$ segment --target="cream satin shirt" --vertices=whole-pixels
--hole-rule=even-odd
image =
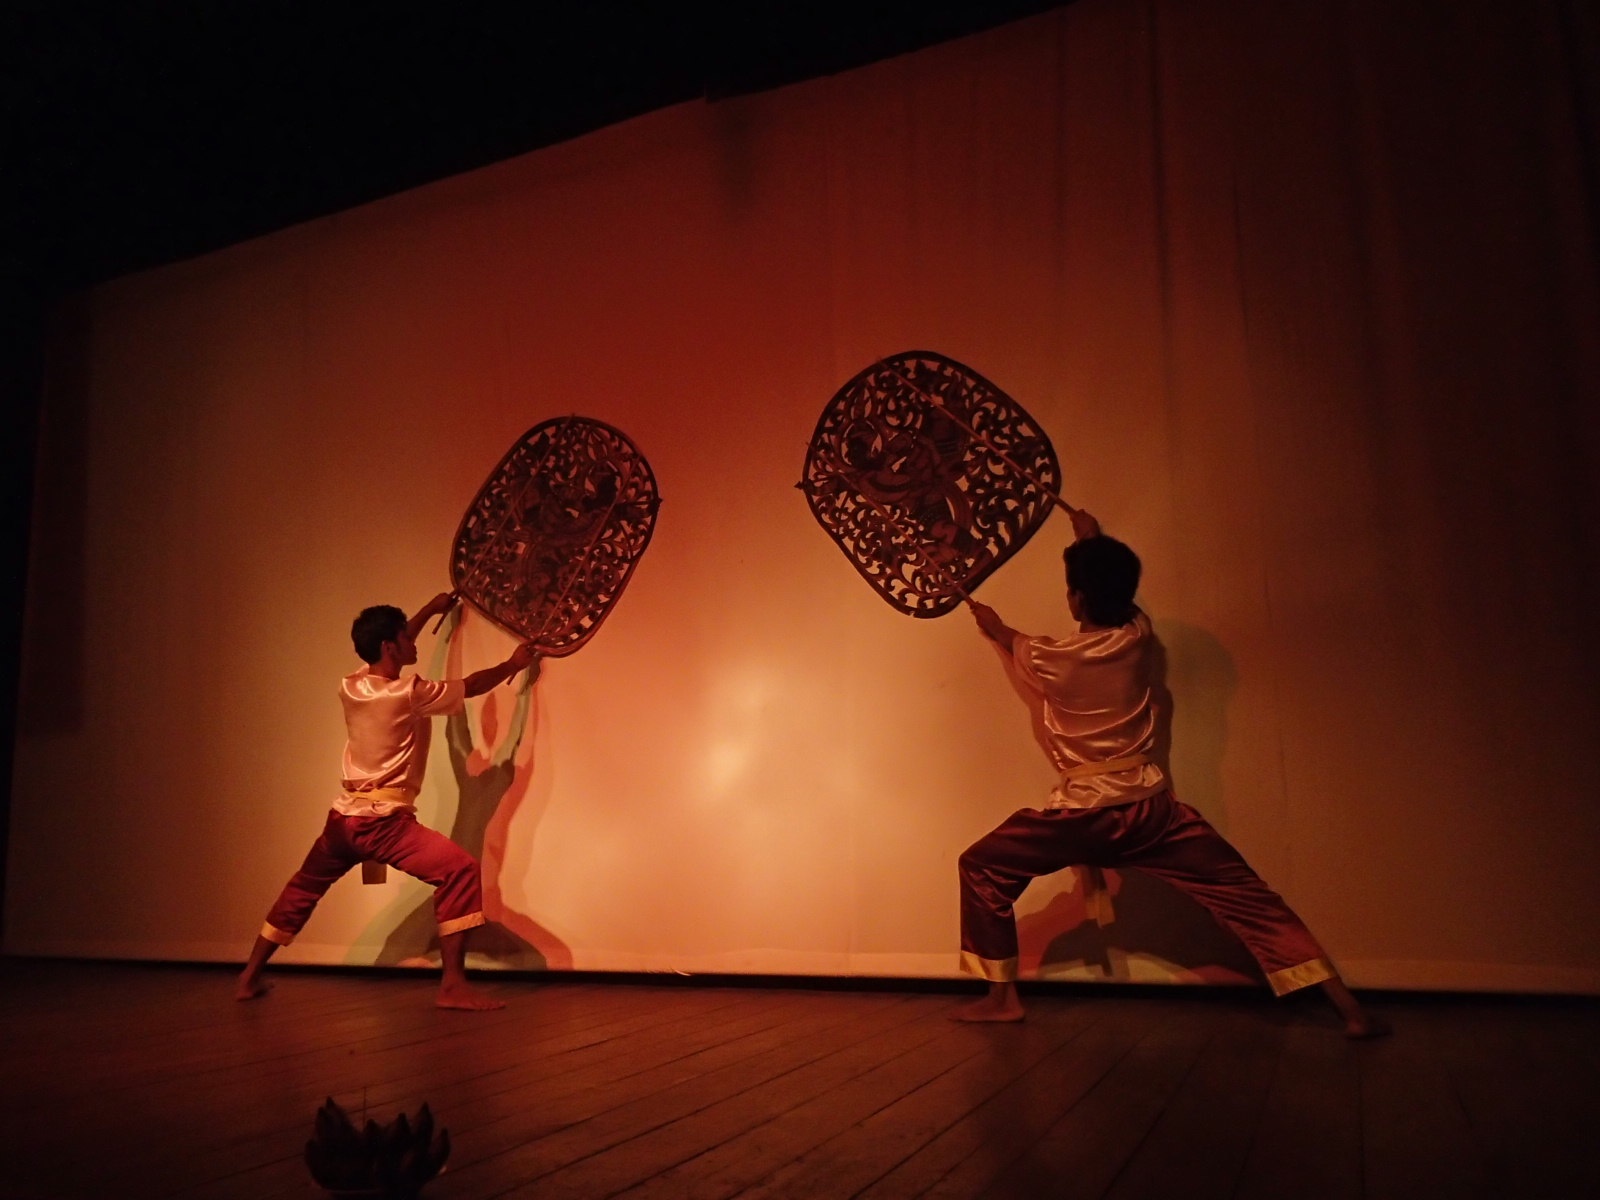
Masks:
[[[1059,772],[1079,766],[1151,753],[1155,744],[1156,712],[1150,675],[1152,629],[1147,617],[1140,611],[1130,623],[1111,630],[1072,634],[1062,640],[1017,634],[1009,658],[1014,684],[1031,709],[1035,737]],[[1092,808],[1128,803],[1162,791],[1168,784],[1159,766],[1149,763],[1117,771],[1063,780],[1051,792],[1046,808]]]
[[[434,681],[408,674],[392,680],[373,674],[367,666],[341,680],[340,697],[349,736],[343,756],[343,790],[332,806],[345,816],[381,816],[412,807],[424,775],[430,741],[432,716],[460,712],[466,699],[463,680]]]

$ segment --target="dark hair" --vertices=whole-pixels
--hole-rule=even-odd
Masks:
[[[1095,625],[1114,627],[1131,622],[1136,611],[1134,600],[1141,574],[1141,564],[1136,554],[1122,542],[1102,534],[1074,541],[1064,552],[1068,589],[1080,593],[1084,616]]]
[[[382,657],[382,643],[396,640],[407,625],[407,615],[400,609],[391,605],[375,605],[362,610],[352,623],[351,636],[356,653],[367,663],[374,664]]]

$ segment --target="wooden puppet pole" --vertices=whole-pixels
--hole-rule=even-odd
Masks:
[[[460,602],[459,592],[453,589],[449,594],[452,600],[451,604],[440,614],[431,631],[433,634],[437,634],[448,616]]]
[[[899,380],[925,401],[940,409],[948,417],[999,457],[1009,466],[1058,506],[1072,516],[1078,511],[1061,497],[1058,492],[1044,484],[1035,474],[1015,461],[1008,453],[996,445],[985,435],[951,410],[940,397],[921,388],[897,367],[886,360],[880,360],[879,366]]]

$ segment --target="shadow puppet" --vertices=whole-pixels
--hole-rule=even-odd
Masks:
[[[1121,981],[1242,984],[1260,982],[1260,970],[1241,942],[1214,921],[1204,909],[1164,881],[1135,870],[1094,872],[1104,877],[1095,881],[1092,868],[1072,868],[1073,886],[1056,894],[1044,908],[1018,917],[1019,977],[1079,976],[1085,971]],[[1221,833],[1226,831],[1221,792],[1221,764],[1227,736],[1226,710],[1238,682],[1231,656],[1207,631],[1186,624],[1166,621],[1157,626],[1152,664],[1157,720],[1154,757],[1173,785],[1174,794],[1201,811]],[[1184,751],[1186,770],[1180,790],[1170,764],[1175,728]],[[1168,682],[1170,673],[1177,675],[1186,699],[1182,713],[1176,709]],[[1104,887],[1104,896],[1095,897],[1096,884]]]
[[[482,743],[475,741],[469,707],[446,718],[446,741],[457,795],[456,814],[448,836],[480,862],[486,924],[474,931],[468,958],[468,966],[492,965],[521,970],[571,969],[571,951],[561,940],[530,917],[507,907],[500,882],[509,825],[525,805],[533,777],[531,754],[537,728],[533,685],[524,673],[505,729],[500,729],[500,710],[506,701],[504,688],[485,693],[478,710]],[[390,930],[374,961],[376,965],[435,966],[441,954],[431,900],[422,900]],[[440,644],[449,648],[442,673],[434,663],[436,677],[460,677],[464,630],[471,622],[488,623],[460,605],[449,614]]]

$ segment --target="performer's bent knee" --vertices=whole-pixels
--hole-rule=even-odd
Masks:
[[[963,879],[970,879],[986,875],[990,872],[992,864],[983,852],[983,842],[979,841],[968,847],[958,858],[958,872]]]
[[[970,850],[961,855],[958,861],[958,881],[963,892],[990,896],[997,904],[1008,906],[1026,885],[1027,877],[1014,876],[1003,869],[1002,865]]]

